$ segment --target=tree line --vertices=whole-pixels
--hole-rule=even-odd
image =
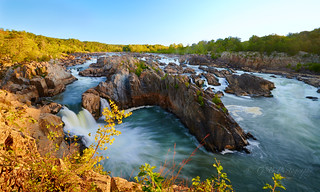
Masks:
[[[144,52],[176,54],[211,54],[213,58],[225,51],[230,51],[234,52],[243,51],[253,51],[268,54],[275,52],[282,52],[292,56],[297,54],[301,51],[320,55],[320,28],[309,31],[305,31],[298,33],[290,33],[285,36],[281,36],[274,34],[266,36],[260,37],[254,35],[247,41],[242,42],[240,38],[236,37],[229,37],[224,39],[220,39],[208,41],[201,41],[195,44],[184,46],[181,44],[171,44],[170,46],[158,45],[120,45],[108,44],[96,42],[82,41],[75,39],[63,39],[47,37],[23,31],[7,30],[0,29],[0,63],[11,63],[29,61],[47,61],[53,58],[58,58],[64,55],[77,52],[120,52],[124,51],[131,52]]]
[[[291,56],[298,54],[301,51],[320,55],[320,28],[309,31],[305,31],[298,33],[290,33],[286,36],[282,36],[274,34],[266,36],[260,37],[254,35],[247,41],[242,42],[240,38],[236,37],[229,37],[224,39],[220,39],[208,41],[201,41],[196,44],[192,44],[191,46],[170,46],[169,49],[162,50],[163,53],[190,54],[211,54],[213,57],[225,51],[239,52],[240,51],[253,51],[263,53],[269,55],[274,52],[281,52],[286,53]]]
[[[77,52],[120,52],[124,51],[137,52],[157,52],[160,50],[164,50],[168,48],[167,46],[159,45],[118,45],[108,44],[96,42],[82,41],[75,39],[63,39],[47,37],[23,31],[7,30],[0,29],[0,63],[13,63],[17,62],[38,61],[47,61],[53,58],[58,58],[64,55]]]

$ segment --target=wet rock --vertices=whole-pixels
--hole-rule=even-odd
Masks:
[[[199,87],[203,87],[203,86],[205,82],[202,78],[201,80],[201,75],[191,75],[191,77],[194,83]]]
[[[306,96],[307,99],[311,99],[313,101],[318,101],[318,97],[308,96]]]
[[[79,72],[79,75],[89,77],[101,77],[106,75],[106,73],[104,69],[102,68],[88,68],[84,70]]]
[[[317,93],[320,93],[320,89],[319,90],[318,88]]]
[[[164,72],[166,73],[173,74],[179,74],[183,73],[183,68],[180,66],[174,63],[170,63],[164,68]]]
[[[249,132],[246,133],[246,138],[249,139],[258,140]]]
[[[95,119],[97,119],[99,118],[101,113],[100,108],[100,97],[96,94],[88,92],[87,92],[82,95],[82,106],[86,109],[92,114]]]
[[[195,70],[191,68],[188,67],[184,69],[183,72],[184,73],[196,74]]]
[[[274,83],[266,80],[260,77],[248,74],[243,74],[239,76],[237,75],[227,75],[226,78],[229,83],[229,85],[225,90],[225,92],[237,95],[238,96],[255,96],[253,97],[261,96],[270,97],[272,96],[271,91],[271,90],[275,88]]]
[[[202,74],[207,80],[209,85],[217,86],[221,85],[218,80],[215,76],[209,73],[202,73]]]
[[[274,78],[278,78],[274,75],[271,75],[270,77]]]

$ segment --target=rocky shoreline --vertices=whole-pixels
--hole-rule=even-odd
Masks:
[[[224,78],[229,82],[224,92],[234,94],[238,96],[271,97],[271,90],[275,88],[274,83],[249,74],[235,75],[233,69],[239,69],[247,71],[279,74],[289,78],[296,78],[316,87],[320,88],[320,78],[319,74],[295,73],[287,69],[280,69],[276,68],[266,69],[262,66],[258,68],[243,66],[233,60],[228,60],[224,57],[217,60],[212,60],[206,56],[198,56],[190,55],[178,57],[181,65],[173,63],[165,64],[157,61],[160,56],[149,54],[124,53],[117,56],[99,58],[96,63],[91,64],[89,68],[80,72],[81,76],[96,77],[105,76],[107,80],[88,90],[82,96],[82,106],[88,110],[96,119],[100,117],[100,98],[110,99],[114,101],[123,109],[147,105],[157,105],[176,115],[189,130],[208,151],[215,152],[220,152],[226,149],[244,151],[249,138],[255,138],[249,133],[245,133],[237,123],[230,115],[219,98],[224,94],[212,88],[203,89],[204,83],[214,86],[220,86],[219,78]],[[0,144],[4,144],[10,139],[10,148],[16,149],[24,147],[22,142],[26,139],[35,140],[39,154],[43,155],[47,153],[48,135],[51,130],[60,134],[54,144],[60,148],[53,154],[60,159],[67,149],[69,144],[64,140],[63,123],[60,117],[55,115],[61,108],[61,104],[46,102],[42,98],[56,95],[64,91],[67,85],[78,80],[68,72],[66,67],[84,63],[92,56],[99,56],[105,53],[95,53],[93,54],[76,54],[60,60],[52,60],[48,62],[17,64],[10,67],[1,69],[0,92],[0,105],[8,111],[23,111],[23,118],[33,118],[37,123],[18,123],[18,127],[14,126],[7,120],[2,120]],[[114,181],[113,187],[121,188],[132,184],[125,180],[109,178]],[[27,127],[29,135],[24,137],[19,127],[23,127]],[[198,74],[191,66],[198,65],[203,72]],[[110,183],[106,182],[104,177],[101,186],[110,187]],[[214,67],[225,67],[229,70],[218,70]]]

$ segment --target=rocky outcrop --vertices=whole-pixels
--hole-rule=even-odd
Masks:
[[[210,59],[205,56],[201,55],[193,55],[192,57],[191,55],[189,59],[188,57],[189,64],[192,65],[209,65],[210,63]]]
[[[220,60],[229,64],[229,66],[242,69],[247,69],[258,70],[267,69],[272,70],[279,69],[283,70],[288,71],[288,66],[292,67],[296,67],[300,62],[300,64],[311,63],[320,63],[320,57],[316,55],[309,55],[306,53],[301,53],[295,56],[289,56],[284,53],[274,53],[270,55],[263,54],[256,52],[222,52]]]
[[[183,72],[183,68],[180,66],[174,63],[170,63],[164,68],[164,72],[170,74],[182,74]]]
[[[183,74],[184,73],[196,74],[195,70],[191,68],[187,67],[183,70]]]
[[[212,97],[190,82],[190,79],[186,76],[172,76],[168,75],[162,76],[150,67],[144,69],[139,77],[134,73],[129,70],[133,66],[131,62],[126,65],[114,62],[114,66],[110,67],[118,70],[108,74],[110,81],[100,83],[96,88],[87,90],[83,95],[92,94],[97,94],[101,97],[113,100],[122,109],[146,105],[157,105],[175,114],[186,125],[189,130],[200,142],[204,139],[203,143],[206,149],[213,152],[217,152],[226,149],[237,150],[241,150],[248,144],[243,131],[224,108],[223,104],[218,106],[212,102]]]
[[[100,98],[98,92],[94,91],[96,90],[92,90],[91,89],[92,93],[89,91],[88,93],[88,91],[82,95],[82,106],[88,110],[93,116],[96,120],[97,119],[99,118],[101,114],[100,107]]]
[[[23,97],[19,95],[15,95],[3,90],[0,90],[0,106],[1,110],[0,125],[1,123],[0,129],[3,133],[3,140],[5,140],[10,134],[13,141],[13,145],[16,145],[16,148],[24,148],[24,142],[21,143],[20,140],[25,141],[19,137],[13,135],[19,135],[34,140],[37,146],[37,151],[43,155],[52,150],[56,145],[60,147],[58,151],[52,153],[58,157],[61,157],[67,148],[67,144],[64,140],[63,125],[61,118],[55,115],[48,113],[43,113],[41,109],[37,109],[28,104],[20,102]],[[48,135],[50,132],[56,134],[56,138],[53,142],[48,139]],[[26,132],[29,135],[25,135]],[[0,142],[1,145],[1,139]]]
[[[25,64],[20,65],[16,65],[8,69],[3,78],[2,77],[1,88],[9,91],[16,94],[22,95],[28,100],[36,100],[40,97],[44,97],[51,96],[55,95],[64,91],[66,85],[76,80],[76,78],[66,71],[64,67],[61,64],[53,62],[40,62],[42,63],[33,62]]]
[[[89,77],[101,77],[106,75],[104,74],[106,74],[104,69],[100,68],[88,68],[84,70],[79,72],[79,75]]]
[[[209,73],[203,73],[202,75],[206,78],[209,85],[217,86],[221,85],[218,80],[215,76]]]
[[[202,88],[205,82],[205,80],[201,79],[201,75],[196,75],[194,74],[189,77],[191,77],[193,82],[199,87],[201,88],[201,86]]]
[[[226,78],[229,83],[229,85],[225,90],[226,93],[230,93],[234,94],[238,96],[254,96],[252,97],[263,96],[268,97],[272,96],[271,91],[274,87],[275,89],[274,83],[271,82],[264,79],[263,78],[248,74],[243,74],[239,76],[237,75],[227,75]]]

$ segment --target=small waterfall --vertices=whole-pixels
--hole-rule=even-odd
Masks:
[[[59,114],[62,118],[62,122],[63,121],[65,125],[64,127],[64,131],[67,132],[72,136],[72,135],[83,136],[83,141],[86,146],[90,142],[93,142],[90,140],[92,140],[88,135],[89,133],[94,134],[96,131],[99,125],[98,125],[93,117],[88,110],[82,108],[82,112],[81,110],[78,115],[77,115],[66,107],[64,107],[60,110]]]
[[[100,119],[102,119],[102,120],[106,118],[102,115],[103,110],[106,108],[109,108],[107,109],[111,110],[111,108],[108,101],[106,99],[102,98],[100,98],[100,107],[101,115]]]

